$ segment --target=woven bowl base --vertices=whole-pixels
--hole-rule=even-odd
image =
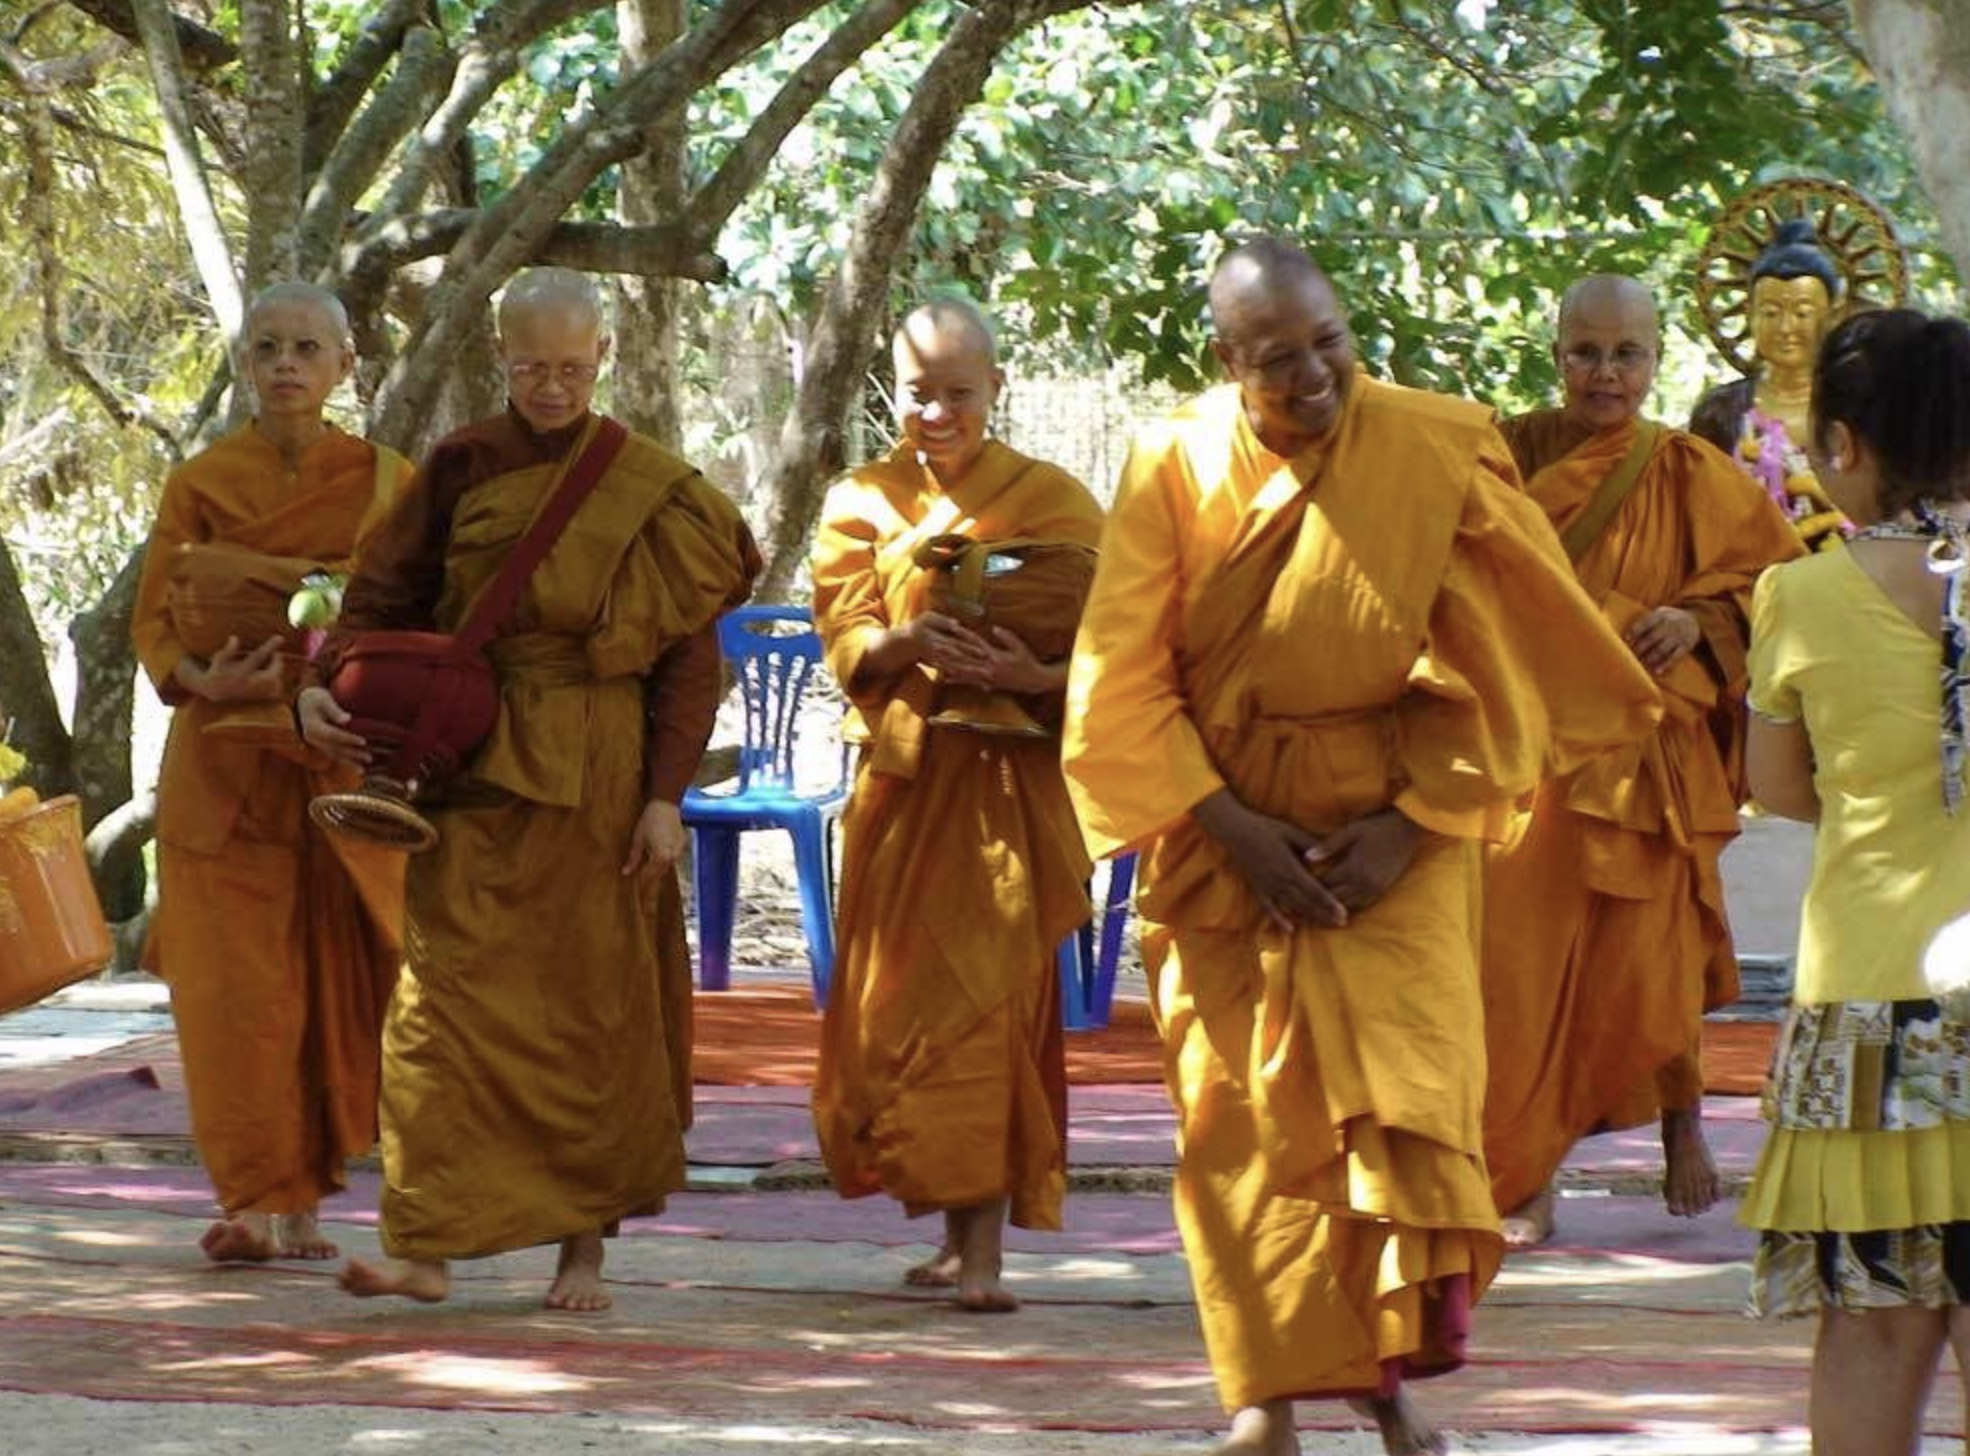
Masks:
[[[438,835],[432,824],[402,800],[374,793],[358,791],[317,796],[310,803],[310,816],[322,829],[409,853],[425,852],[437,843]]]

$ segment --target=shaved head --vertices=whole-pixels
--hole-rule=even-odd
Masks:
[[[1652,292],[1636,278],[1618,274],[1596,274],[1581,278],[1568,287],[1561,299],[1558,320],[1559,332],[1565,333],[1571,321],[1588,316],[1603,320],[1622,313],[1635,318],[1645,313],[1652,333],[1659,338],[1659,321]]]
[[[1237,337],[1242,325],[1249,323],[1254,314],[1262,315],[1281,294],[1316,285],[1331,294],[1331,284],[1322,270],[1301,247],[1276,238],[1260,237],[1235,247],[1220,260],[1209,283],[1208,300],[1215,333],[1222,337]]]
[[[932,299],[911,310],[899,323],[893,344],[899,356],[906,350],[919,354],[943,354],[955,351],[977,351],[988,367],[996,364],[996,333],[982,311],[968,300],[954,297]]]
[[[912,310],[900,323],[893,341],[895,373],[894,409],[905,440],[943,486],[959,482],[984,448],[991,413],[1005,379],[997,364],[994,334],[986,315],[965,299],[937,298]]]
[[[601,295],[590,275],[566,268],[540,267],[517,274],[502,291],[498,306],[498,329],[503,338],[511,334],[516,322],[552,317],[582,326],[592,326],[599,335],[604,331],[604,316]]]
[[[1232,249],[1216,267],[1207,290],[1213,327],[1212,349],[1239,388],[1247,421],[1262,445],[1282,457],[1292,457],[1336,428],[1352,387],[1355,368],[1354,344],[1348,320],[1326,275],[1301,247],[1276,238],[1258,238]]]
[[[304,308],[316,310],[332,325],[336,344],[346,345],[352,335],[346,309],[337,295],[328,289],[307,282],[287,281],[271,285],[256,295],[247,309],[242,332],[250,333],[256,321],[267,311],[282,308]]]
[[[1638,280],[1621,275],[1601,274],[1584,277],[1567,289],[1561,302],[1554,354],[1566,393],[1565,414],[1576,425],[1596,432],[1620,426],[1642,412],[1653,384],[1660,345],[1660,322],[1651,292]]]

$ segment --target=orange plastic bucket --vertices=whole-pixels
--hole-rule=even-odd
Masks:
[[[114,945],[87,867],[79,799],[62,795],[0,825],[0,1012],[11,1011],[43,999],[59,989],[102,970],[112,959]]]

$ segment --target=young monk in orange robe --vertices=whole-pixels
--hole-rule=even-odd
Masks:
[[[917,545],[941,534],[1095,543],[1101,509],[1079,481],[985,438],[987,421],[1002,382],[986,322],[966,304],[939,301],[909,314],[895,336],[896,408],[903,438],[891,455],[854,471],[829,492],[813,554],[815,615],[831,667],[854,705],[849,736],[865,746],[844,828],[837,977],[825,1012],[814,1105],[820,1143],[836,1188],[849,1198],[883,1191],[915,1214],[942,1210],[946,1226],[941,1253],[908,1276],[915,1285],[956,1285],[960,1307],[988,1313],[1017,1307],[1000,1279],[1002,1225],[1058,1229],[1065,1186],[1066,1090],[1054,949],[1086,916],[1088,863],[1064,788],[1055,741],[930,726],[934,669],[944,681],[1030,696],[1061,692],[1066,663],[1044,663],[1009,632],[987,639],[925,606],[929,575],[912,563]]]
[[[1389,1452],[1442,1451],[1402,1382],[1461,1364],[1471,1308],[1493,1277],[1503,1251],[1480,1146],[1484,1051],[1477,969],[1478,845],[1549,764],[1640,736],[1657,711],[1654,689],[1575,584],[1548,526],[1523,495],[1487,409],[1359,378],[1346,316],[1326,279],[1300,249],[1263,239],[1228,254],[1210,284],[1215,351],[1235,382],[1199,397],[1138,440],[1127,464],[1073,661],[1064,749],[1070,788],[1094,852],[1143,851],[1143,950],[1182,1134],[1175,1203],[1213,1368],[1234,1429],[1222,1452],[1295,1454],[1294,1399],[1347,1395],[1378,1420]]]
[[[1505,422],[1529,494],[1563,535],[1589,512],[1599,490],[1635,449],[1642,468],[1612,516],[1575,557],[1579,581],[1660,684],[1667,712],[1653,735],[1540,788],[1529,818],[1487,864],[1483,968],[1490,1071],[1485,1110],[1486,1152],[1510,1244],[1538,1243],[1553,1231],[1552,1178],[1573,1141],[1596,1127],[1633,1127],[1661,1116],[1669,1211],[1694,1216],[1717,1201],[1719,1182],[1701,1131],[1701,1015],[1737,998],[1737,969],[1723,902],[1718,856],[1738,830],[1748,600],[1763,567],[1801,554],[1799,539],[1765,494],[1714,447],[1682,431],[1656,426],[1637,443],[1660,335],[1650,294],[1633,279],[1599,275],[1576,284],[1563,299],[1556,352],[1567,392],[1566,406]]]
[[[449,1294],[449,1261],[558,1242],[560,1262],[547,1307],[592,1312],[612,1303],[602,1278],[605,1238],[623,1217],[657,1212],[686,1177],[682,1134],[690,1119],[690,971],[674,865],[686,842],[679,807],[710,734],[721,691],[715,619],[744,598],[761,563],[736,508],[689,465],[648,438],[633,433],[541,564],[489,646],[503,701],[495,729],[427,811],[440,839],[408,865],[405,970],[384,1029],[382,1261],[349,1260],[341,1282],[351,1294],[437,1301]],[[515,278],[501,299],[498,328],[511,409],[443,439],[367,550],[319,667],[328,678],[353,631],[380,627],[455,631],[597,425],[589,407],[608,342],[593,282],[568,270],[538,269]],[[325,688],[304,690],[297,708],[311,742],[360,763],[365,747]]]
[[[316,793],[353,787],[354,775],[301,746],[233,741],[206,730],[241,704],[285,704],[279,638],[230,644],[205,661],[186,651],[172,613],[172,579],[180,546],[221,542],[264,555],[343,565],[411,469],[399,456],[336,429],[322,418],[323,404],[353,364],[345,312],[331,293],[303,284],[270,288],[253,303],[243,332],[241,371],[258,401],[255,420],[188,462],[168,479],[148,550],[131,627],[138,659],[174,714],[158,787],[159,902],[147,962],[170,984],[198,1149],[225,1215],[204,1233],[203,1248],[215,1260],[334,1257],[315,1220],[319,1200],[344,1186],[343,1163],[375,1143],[379,1027],[399,963],[403,856],[323,837],[309,826],[307,802]]]

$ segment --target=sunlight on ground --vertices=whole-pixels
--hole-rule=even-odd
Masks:
[[[1713,1263],[1676,1263],[1664,1260],[1601,1259],[1591,1263],[1520,1257],[1507,1264],[1494,1286],[1502,1293],[1533,1289],[1584,1289],[1613,1291],[1714,1281],[1720,1275],[1727,1275],[1749,1288],[1749,1262]]]
[[[155,1240],[139,1235],[113,1232],[108,1230],[73,1230],[57,1235],[62,1241],[92,1246],[121,1248],[136,1247],[151,1247]]]
[[[355,1371],[375,1371],[397,1377],[410,1384],[474,1391],[490,1395],[532,1395],[555,1394],[593,1389],[594,1382],[562,1372],[542,1362],[531,1360],[478,1358],[436,1351],[418,1351],[354,1361],[349,1368]]]

